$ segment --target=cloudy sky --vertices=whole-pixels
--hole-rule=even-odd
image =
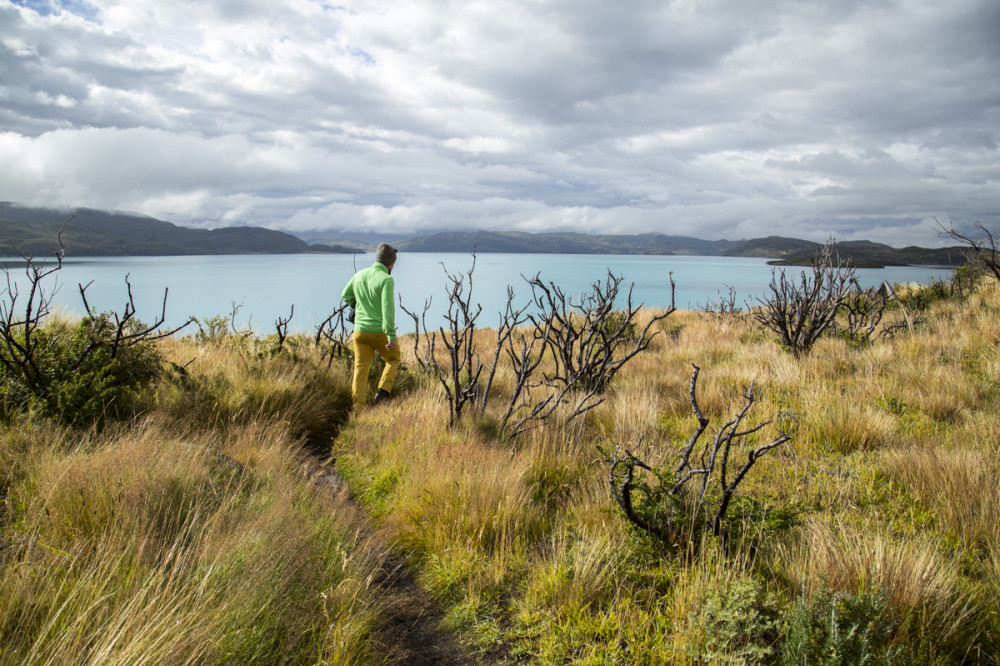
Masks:
[[[1000,1],[980,0],[348,0],[340,4],[301,0],[0,0],[0,199],[24,204],[125,210],[202,228],[248,223],[291,231],[355,227],[395,235],[441,229],[548,230],[673,234],[736,239],[776,234],[814,239],[869,239],[895,244],[941,245],[933,220],[1000,225]]]

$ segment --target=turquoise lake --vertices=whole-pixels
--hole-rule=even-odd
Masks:
[[[89,284],[87,295],[92,308],[122,312],[128,297],[125,280],[128,275],[140,319],[148,323],[159,318],[165,289],[169,289],[166,307],[167,325],[178,325],[191,316],[202,318],[228,314],[239,305],[237,323],[263,335],[274,331],[277,317],[287,317],[294,304],[290,329],[308,333],[340,304],[340,292],[357,268],[367,267],[375,255],[316,255],[259,255],[67,258],[62,268],[43,285],[57,310],[78,314],[84,312],[77,284]],[[603,281],[609,271],[624,278],[623,291],[633,284],[633,302],[656,308],[666,307],[670,301],[669,275],[673,271],[678,309],[695,309],[735,287],[739,303],[765,294],[773,272],[766,259],[679,256],[586,255],[479,254],[472,277],[472,300],[484,308],[477,323],[485,328],[495,326],[506,303],[508,284],[515,290],[515,305],[527,304],[531,295],[523,276],[540,276],[575,297],[589,290],[593,281]],[[466,273],[473,264],[470,253],[400,253],[394,272],[397,296],[408,309],[421,313],[426,299],[432,299],[426,320],[429,328],[443,327],[449,282],[444,272]],[[863,287],[879,285],[882,281],[923,283],[950,276],[950,269],[923,266],[856,270]],[[0,261],[6,268],[9,282],[21,292],[18,303],[24,302],[26,282],[23,267],[13,260]],[[413,321],[397,306],[397,323],[400,333],[413,332]],[[790,275],[798,276],[802,268],[789,268]]]

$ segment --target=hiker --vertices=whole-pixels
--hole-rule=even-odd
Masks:
[[[341,295],[343,301],[355,309],[353,343],[355,355],[352,391],[354,410],[359,413],[367,401],[369,367],[376,351],[386,363],[372,404],[377,404],[387,401],[391,396],[393,385],[401,360],[401,355],[396,338],[394,296],[394,279],[390,276],[396,260],[397,250],[386,243],[380,243],[376,250],[375,263],[370,267],[357,272],[346,285]]]

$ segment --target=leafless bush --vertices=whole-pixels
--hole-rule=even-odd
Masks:
[[[288,317],[278,317],[275,323],[278,340],[276,351],[279,352],[283,349],[288,333],[288,329],[290,322],[294,316],[294,304],[291,304],[290,313]]]
[[[723,285],[727,287],[727,292],[724,296],[720,291],[717,298],[704,304],[699,307],[701,314],[709,318],[716,319],[732,319],[738,321],[742,321],[745,315],[742,305],[738,302],[735,287],[728,285]]]
[[[671,273],[671,304],[666,311],[651,318],[642,331],[638,332],[635,318],[643,304],[634,305],[632,301],[633,284],[628,290],[624,310],[616,310],[615,305],[624,278],[616,276],[609,271],[604,282],[593,282],[591,291],[575,302],[553,283],[544,283],[538,275],[528,281],[532,289],[533,299],[545,319],[550,322],[546,346],[554,361],[555,371],[547,377],[547,382],[602,394],[617,372],[633,357],[647,348],[658,331],[650,332],[654,325],[674,312],[675,285]]]
[[[342,359],[348,354],[350,338],[350,334],[347,327],[346,314],[349,308],[348,304],[343,303],[318,325],[314,339],[314,343],[318,346],[325,343],[329,345],[328,350],[323,350],[323,357],[328,358],[328,368],[332,363],[334,358]]]
[[[813,262],[811,272],[802,271],[798,282],[789,279],[784,268],[772,270],[772,279],[769,285],[770,296],[755,299],[760,306],[751,310],[751,318],[778,335],[780,343],[797,356],[806,355],[821,335],[831,327],[855,279],[855,268],[841,261],[832,240],[825,244]]]
[[[437,369],[434,358],[434,354],[436,343],[436,333],[428,330],[426,321],[427,313],[431,306],[432,298],[426,299],[421,315],[409,310],[404,306],[400,297],[399,303],[402,310],[414,320],[414,356],[420,371],[428,375],[437,375]],[[424,340],[424,347],[421,351],[421,340]]]
[[[562,406],[568,406],[563,420],[567,422],[602,404],[603,394],[616,374],[628,361],[647,348],[659,331],[651,331],[656,324],[674,312],[674,283],[671,275],[671,305],[663,312],[650,318],[643,329],[639,331],[636,317],[642,305],[633,305],[630,285],[623,311],[614,309],[623,279],[609,272],[605,281],[592,283],[592,291],[575,302],[553,283],[544,283],[539,275],[527,280],[538,312],[527,316],[533,326],[531,332],[508,337],[507,355],[515,374],[515,387],[501,422],[501,429],[511,439],[550,418]],[[547,356],[552,361],[538,379],[535,374]]]
[[[473,266],[465,273],[452,274],[445,269],[446,276],[451,284],[449,291],[449,305],[445,317],[448,329],[440,328],[441,339],[448,355],[448,368],[441,368],[435,356],[431,354],[441,384],[444,389],[449,406],[449,424],[453,425],[460,420],[466,403],[474,404],[479,391],[479,380],[483,367],[476,350],[475,339],[476,321],[482,310],[481,304],[472,305],[472,278],[477,257],[473,252]]]
[[[938,227],[941,234],[963,244],[968,248],[967,255],[970,264],[977,266],[993,275],[996,280],[1000,282],[1000,249],[998,245],[1000,238],[995,233],[980,222],[976,222],[974,233],[966,235],[957,230],[952,222],[946,227],[939,222]]]
[[[697,403],[696,386],[700,368],[695,365],[691,376],[689,398],[698,425],[682,451],[674,468],[653,469],[627,449],[622,457],[620,444],[610,460],[609,482],[612,496],[629,521],[644,531],[672,544],[685,535],[691,540],[704,527],[710,527],[714,535],[725,537],[727,532],[723,524],[734,493],[757,461],[769,451],[790,440],[784,433],[769,442],[756,447],[743,445],[747,438],[763,429],[770,421],[743,429],[743,423],[755,401],[752,383],[744,395],[745,404],[734,417],[720,428],[714,438],[699,447],[699,442],[711,422],[702,413]],[[657,481],[652,485],[639,479],[637,470],[649,471]],[[734,470],[736,452],[739,448],[747,452],[746,461]]]
[[[851,340],[861,341],[871,339],[882,320],[888,300],[885,284],[880,288],[861,289],[860,285],[855,281],[843,299],[841,307],[843,326],[837,325],[838,331]]]

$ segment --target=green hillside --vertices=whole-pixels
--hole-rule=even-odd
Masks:
[[[231,227],[209,230],[187,228],[150,217],[80,208],[75,215],[71,211],[22,207],[4,203],[0,205],[0,253],[22,253],[39,256],[50,254],[59,248],[59,234],[62,229],[62,243],[74,256],[147,256],[213,254],[295,254],[312,252],[353,253],[354,249],[339,246],[311,245],[287,233],[256,227]]]
[[[912,246],[901,248],[893,248],[887,245],[866,241],[847,241],[837,243],[837,249],[842,260],[847,261],[858,267],[875,267],[913,265],[930,265],[957,266],[966,263],[966,248],[954,247],[931,249]],[[781,260],[770,263],[787,266],[810,265],[813,259],[820,248],[820,244],[811,244],[815,246],[779,255]]]

